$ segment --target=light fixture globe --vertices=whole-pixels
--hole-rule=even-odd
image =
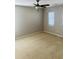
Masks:
[[[34,8],[37,10],[39,10],[39,7],[37,6]]]

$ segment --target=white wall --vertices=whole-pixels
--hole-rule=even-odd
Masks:
[[[44,31],[46,32],[50,32],[50,33],[58,35],[63,36],[63,5],[61,5],[59,6],[50,7],[45,9],[44,10]],[[55,16],[54,18],[55,22],[54,21],[54,26],[49,26],[48,23],[48,13],[50,12],[54,12],[55,13],[54,17]],[[48,31],[51,29],[53,31]],[[50,29],[50,27],[51,27],[51,28]]]
[[[27,7],[19,6],[15,6],[15,25],[16,29],[15,27],[16,34],[16,38],[17,37],[24,35],[29,34],[33,32],[36,32],[44,30],[43,29],[43,24],[42,13],[43,11],[42,10],[38,11],[35,10],[34,7]]]

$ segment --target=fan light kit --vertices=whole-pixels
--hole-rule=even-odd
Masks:
[[[38,10],[40,8],[36,6],[35,9]]]
[[[36,0],[37,3],[33,5],[35,5],[35,9],[38,10],[40,7],[45,8],[47,7],[45,6],[49,6],[49,4],[45,4],[41,5],[39,3],[40,0]]]

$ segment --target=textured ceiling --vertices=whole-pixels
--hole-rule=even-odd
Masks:
[[[15,0],[15,5],[19,5],[26,6],[34,6],[33,3],[36,3],[36,0]],[[50,6],[57,4],[58,5],[63,4],[63,0],[40,0],[39,4],[50,4]]]

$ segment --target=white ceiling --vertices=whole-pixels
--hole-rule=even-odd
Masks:
[[[15,0],[15,5],[19,5],[26,6],[34,6],[33,3],[36,3],[36,0]],[[54,5],[58,5],[63,4],[63,0],[40,0],[39,4],[50,4],[50,6]]]

